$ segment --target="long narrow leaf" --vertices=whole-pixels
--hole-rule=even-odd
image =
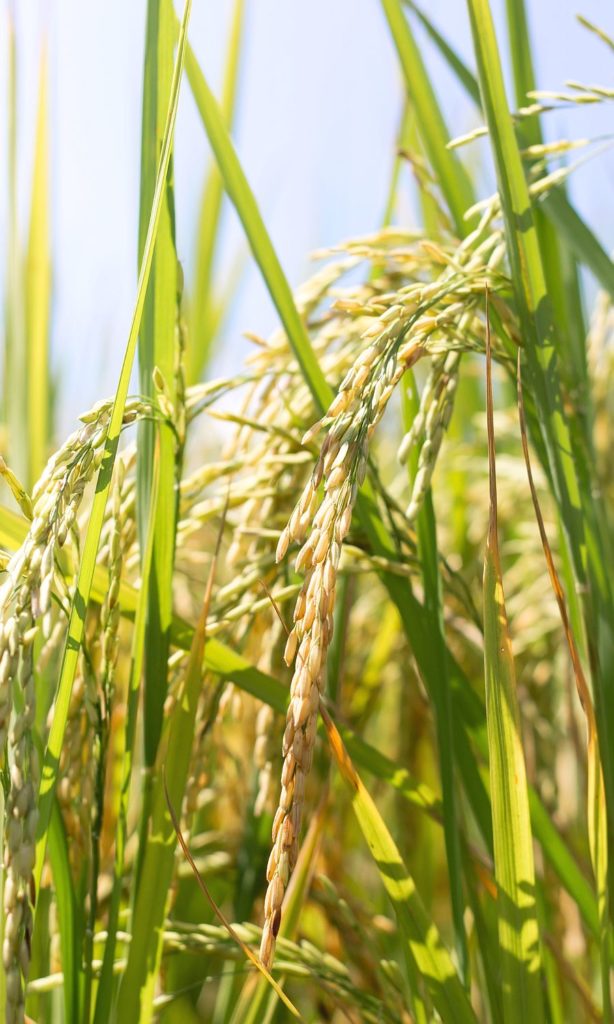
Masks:
[[[463,977],[467,978],[468,968],[467,941],[464,924],[464,907],[460,839],[460,822],[457,804],[453,716],[450,686],[448,675],[443,615],[443,604],[435,514],[430,489],[417,518],[418,551],[421,562],[424,588],[424,606],[430,621],[430,632],[438,664],[437,685],[433,693],[442,790],[443,820],[455,937]],[[404,431],[409,430],[419,407],[418,395],[413,370],[408,370],[403,383],[402,410]]]
[[[26,329],[24,313],[24,287],[20,238],[17,157],[18,131],[18,95],[17,50],[14,15],[14,5],[9,5],[7,12],[7,33],[6,44],[8,52],[7,99],[8,120],[7,149],[8,219],[7,232],[7,270],[5,312],[5,340],[3,394],[4,417],[8,432],[8,453],[10,461],[18,477],[24,481],[28,481],[28,446],[27,420],[28,396],[26,376]]]
[[[549,297],[551,302],[558,336],[561,363],[569,388],[573,388],[579,414],[574,425],[580,430],[588,424],[584,413],[590,402],[585,345],[586,328],[584,322],[577,265],[574,260],[567,257],[563,239],[559,237],[554,225],[546,215],[546,208],[536,204],[534,211],[536,228]],[[507,21],[516,100],[517,107],[523,107],[528,101],[527,96],[536,86],[525,0],[506,0]],[[537,115],[523,122],[520,135],[523,146],[540,145],[543,141],[540,121]],[[564,194],[562,188],[559,192],[559,205]]]
[[[472,205],[475,199],[469,178],[462,164],[447,147],[450,137],[418,47],[403,11],[401,0],[382,0],[382,5],[397,49],[410,99],[416,109],[419,129],[425,150],[451,214],[454,225],[460,237],[468,231],[464,219],[465,211]]]
[[[176,504],[175,436],[170,422],[155,423],[147,419],[138,426],[137,470],[137,503],[140,535],[144,545],[148,515],[155,443],[159,444],[159,489],[153,545],[153,571],[150,575],[145,651],[144,709],[144,743],[146,767],[153,765],[162,726],[163,708],[167,687],[167,670],[172,612],[172,580],[174,556]],[[176,403],[175,358],[178,272],[174,232],[174,215],[171,150],[163,194],[151,270],[144,307],[138,347],[140,390],[145,396],[154,396],[153,372],[156,367],[163,377],[171,405]],[[172,82],[175,15],[170,0],[148,0],[143,95],[139,245],[139,258],[143,252],[163,141]],[[144,800],[144,815],[148,809],[147,793]]]
[[[289,286],[236,153],[222,114],[191,49],[187,47],[186,70],[194,98],[204,125],[228,194],[241,220],[248,240],[300,366],[319,406],[320,413],[324,411],[330,403],[332,396],[313,350],[304,325],[299,315]]]
[[[50,815],[53,803],[60,757],[73,682],[84,631],[86,609],[89,600],[94,573],[98,546],[117,448],[148,282],[166,178],[169,164],[179,96],[179,88],[183,67],[186,35],[192,0],[186,0],[173,76],[173,87],[146,243],[139,278],[134,314],[109,425],[102,465],[99,473],[94,500],[85,540],[75,594],[71,609],[67,639],[63,656],[51,727],[44,757],[39,795],[39,819],[37,831],[35,878],[36,890],[40,885]]]
[[[352,805],[359,825],[372,854],[384,885],[394,908],[406,955],[413,963],[422,978],[443,1021],[452,1024],[475,1023],[476,1019],[453,963],[434,923],[428,916],[415,885],[387,828],[376,806],[355,770],[338,732],[327,713],[322,711],[331,749],[338,767],[352,794]]]
[[[154,469],[150,494],[150,510],[142,564],[141,583],[139,590],[132,639],[129,680],[122,763],[122,779],[115,842],[115,854],[112,890],[108,915],[107,934],[95,1008],[94,1024],[107,1024],[113,999],[113,976],[117,933],[125,868],[125,854],[128,826],[128,806],[134,761],[137,716],[143,668],[149,588],[148,581],[153,565],[153,548],[159,481],[159,460],[154,452]]]
[[[188,384],[196,383],[200,378],[210,356],[215,328],[219,321],[219,313],[213,287],[213,270],[218,241],[224,186],[223,180],[217,165],[213,163],[205,180],[199,215],[197,242],[197,259],[193,287],[193,308],[190,320],[191,328],[187,359],[186,375]],[[231,130],[235,108],[241,41],[244,17],[244,0],[235,0],[231,24],[220,108],[224,122]]]
[[[487,724],[488,728],[497,905],[503,1012],[506,1024],[523,1020],[538,1022],[543,1018],[540,972],[539,936],[537,918],[532,838],[514,664],[504,599],[498,539],[497,503],[490,333],[487,325],[487,405],[490,511],[484,570],[484,652]]]
[[[27,488],[31,489],[43,470],[47,456],[50,411],[49,390],[49,333],[51,278],[50,254],[49,200],[48,82],[47,45],[43,45],[40,61],[40,78],[29,237],[26,266],[27,374],[28,399],[27,403],[29,448]]]
[[[49,857],[53,875],[57,906],[61,948],[62,965],[65,981],[63,989],[65,1016],[66,1021],[80,1020],[79,991],[82,969],[80,961],[80,942],[82,938],[82,924],[80,912],[75,897],[74,885],[69,865],[67,840],[59,806],[55,800],[52,811],[49,832]]]
[[[520,361],[517,368],[518,380],[518,404],[522,446],[531,496],[552,588],[556,598],[573,668],[578,696],[586,718],[587,733],[588,792],[587,797],[589,846],[597,890],[597,903],[600,920],[602,957],[602,984],[604,1019],[610,1021],[612,1014],[609,977],[610,971],[610,946],[607,887],[608,883],[607,850],[607,829],[604,788],[598,737],[592,698],[568,615],[563,588],[558,575],[546,531],[532,473],[525,419]]]
[[[418,18],[429,36],[454,73],[467,94],[474,102],[476,106],[480,106],[480,96],[479,85],[475,76],[459,55],[438,30],[425,12],[412,0],[404,0],[405,4]]]

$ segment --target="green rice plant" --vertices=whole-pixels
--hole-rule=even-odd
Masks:
[[[0,1001],[6,1022],[205,1022],[237,1024],[284,1021],[495,1022],[611,1020],[614,755],[610,733],[614,613],[611,585],[614,268],[604,246],[569,199],[568,179],[594,152],[590,138],[545,142],[550,109],[612,102],[610,87],[579,83],[538,91],[524,0],[506,3],[509,53],[500,45],[488,0],[466,0],[474,57],[465,62],[420,3],[381,0],[381,31],[389,33],[403,85],[383,226],[319,254],[320,265],[298,290],[291,289],[231,134],[246,10],[233,3],[220,101],[188,42],[190,0],[178,20],[170,0],[148,0],[145,22],[137,294],[116,394],[98,401],[64,442],[54,435],[48,353],[52,304],[50,182],[53,174],[45,49],[41,58],[28,239],[23,251],[18,216],[16,71],[19,52],[9,17],[8,248],[1,473],[8,505],[0,506],[0,799],[3,825]],[[225,379],[212,378],[209,361],[234,290],[220,287],[215,272],[225,196],[234,208],[280,323],[267,340],[252,334],[249,357]],[[175,234],[174,131],[184,71],[211,154],[199,206],[195,268],[179,266]],[[479,128],[454,139],[444,116],[422,31],[470,99]],[[463,151],[479,138],[494,167],[498,192],[483,198]],[[420,223],[405,223],[406,169],[412,170]],[[597,52],[611,59],[611,35],[583,19]],[[585,269],[601,289],[588,323]],[[514,100],[508,98],[501,68],[509,61]],[[129,396],[130,375],[138,355],[138,394]]]

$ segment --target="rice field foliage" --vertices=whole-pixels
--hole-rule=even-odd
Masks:
[[[514,1024],[611,1020],[614,825],[612,491],[614,269],[605,249],[571,201],[567,183],[595,140],[543,141],[550,112],[609,103],[611,87],[573,82],[537,91],[525,0],[507,0],[507,40],[495,28],[488,0],[466,0],[474,60],[466,63],[419,3],[381,0],[381,24],[398,59],[400,130],[390,146],[391,183],[382,224],[316,255],[319,266],[297,290],[291,289],[231,135],[248,5],[232,4],[223,91],[219,102],[189,43],[191,0],[175,13],[170,0],[148,0],[146,13],[138,250],[139,272],[132,323],[115,393],[84,412],[67,440],[57,437],[49,353],[53,288],[48,49],[42,47],[28,231],[18,223],[16,163],[16,37],[8,16],[7,276],[5,281],[0,532],[0,800],[3,825],[0,999],[6,1024],[312,1021]],[[251,352],[233,376],[216,378],[210,363],[234,291],[219,288],[215,271],[224,204],[233,205],[279,322],[269,338],[250,334]],[[185,276],[176,252],[173,153],[178,104],[191,91],[211,153],[203,172],[194,272]],[[423,46],[424,30],[473,104],[476,130],[452,137]],[[497,191],[484,197],[465,151],[480,139]],[[592,33],[606,83],[614,44],[606,30],[582,18],[576,31]],[[400,213],[410,169],[417,216],[411,223]],[[503,64],[511,66],[512,96],[504,87]],[[138,361],[138,394],[128,391]]]

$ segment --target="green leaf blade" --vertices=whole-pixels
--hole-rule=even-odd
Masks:
[[[213,281],[213,272],[218,243],[224,188],[224,181],[215,161],[210,168],[205,181],[201,199],[198,227],[196,262],[193,286],[193,307],[190,318],[191,330],[187,356],[186,377],[189,385],[199,381],[210,358],[215,330],[219,323],[220,317]],[[230,29],[220,110],[224,121],[231,131],[234,118],[244,17],[245,0],[235,0]]]
[[[523,1020],[539,1022],[544,1018],[540,978],[540,956],[531,825],[514,663],[506,611],[499,551],[490,342],[489,332],[487,338],[487,408],[490,502],[490,515],[484,567],[483,595],[484,611],[484,655],[486,706],[490,772],[498,926],[504,1020],[509,1024]]]
[[[419,128],[425,151],[451,214],[454,226],[460,238],[467,233],[468,227],[464,219],[465,212],[475,201],[472,187],[467,172],[454,153],[447,149],[449,135],[422,57],[402,8],[401,0],[382,0],[382,4],[397,50],[409,96],[416,110]]]
[[[45,43],[41,52],[39,92],[29,236],[26,264],[26,280],[25,284],[27,339],[27,386],[28,442],[29,446],[27,487],[29,491],[42,472],[47,459],[50,421],[49,336],[51,289],[49,182],[48,77],[47,48]]]
[[[84,633],[86,611],[91,592],[96,566],[96,559],[119,438],[153,255],[154,246],[161,210],[163,189],[169,164],[179,96],[179,88],[183,66],[187,28],[192,0],[186,0],[179,43],[175,62],[172,88],[163,147],[137,289],[137,297],[129,336],[110,419],[103,460],[99,474],[80,564],[75,595],[71,608],[67,638],[63,655],[51,727],[44,756],[39,794],[39,816],[36,845],[36,862],[34,876],[36,891],[40,887],[49,823],[54,799],[60,759],[73,681]]]
[[[172,583],[176,511],[175,437],[171,424],[163,420],[158,424],[148,420],[138,426],[137,475],[137,497],[140,534],[144,542],[149,504],[156,434],[159,430],[160,478],[153,556],[154,570],[150,576],[145,652],[144,737],[146,763],[150,768],[154,762],[161,729],[167,684],[167,670],[172,612]],[[174,210],[171,154],[162,202],[151,272],[144,308],[138,350],[140,389],[144,395],[154,398],[153,370],[156,366],[161,373],[173,404],[176,399],[175,374],[175,334],[177,311],[177,262],[174,227]],[[169,0],[148,0],[147,14],[143,100],[139,241],[139,257],[143,250],[154,191],[170,96],[173,59],[175,16]]]
[[[375,804],[356,772],[347,754],[339,734],[329,717],[324,714],[325,724],[334,757],[352,795],[352,804],[358,823],[376,864],[382,881],[394,908],[406,953],[422,978],[443,1021],[452,1024],[475,1024],[476,1018],[450,956],[433,921],[429,918],[415,885],[387,828]]]
[[[332,398],[332,393],[325,379],[314,352],[304,324],[297,310],[292,293],[262,218],[255,198],[240,163],[218,104],[192,51],[188,48],[186,63],[186,70],[192,91],[228,194],[239,216],[249,243],[301,369],[321,413],[328,407]]]

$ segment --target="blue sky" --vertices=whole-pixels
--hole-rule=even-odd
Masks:
[[[46,29],[50,47],[54,306],[52,343],[54,369],[62,378],[59,431],[68,431],[77,413],[114,389],[128,332],[135,291],[142,67],[145,0],[21,0],[18,7],[20,220],[25,237],[40,39]],[[378,0],[248,0],[235,137],[239,153],[288,276],[295,285],[309,272],[309,251],[376,228],[382,215],[401,103],[400,74]],[[598,0],[528,0],[540,87],[560,87],[567,78],[611,84],[614,56],[574,21],[577,10],[614,32],[614,15]],[[240,339],[243,329],[265,334],[274,326],[274,314],[256,270],[250,265],[234,213],[226,210],[219,275],[224,281],[239,258],[246,265],[214,367],[223,373],[239,365],[247,345]],[[176,138],[176,191],[179,254],[190,278],[198,200],[210,155],[187,85],[183,84]],[[573,185],[574,199],[608,248],[614,247],[614,205],[609,200],[614,160],[610,152],[578,172]],[[231,0],[194,0],[190,39],[213,86],[220,81]],[[429,45],[425,50],[449,124],[459,133],[475,126],[471,112],[454,82]],[[609,107],[552,114],[546,124],[549,137],[593,135],[610,131]],[[431,0],[431,16],[454,45],[470,60],[471,46],[465,4],[460,0]],[[6,152],[6,20],[9,0],[2,0],[0,75],[0,153]],[[6,237],[6,168],[0,158],[0,237]],[[503,39],[502,3],[492,2]],[[0,253],[0,280],[4,280],[5,252]],[[402,209],[409,223],[412,214],[409,200]]]

